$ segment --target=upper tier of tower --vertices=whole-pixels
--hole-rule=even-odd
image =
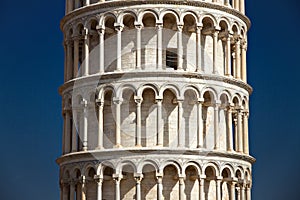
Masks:
[[[89,6],[93,4],[101,4],[109,2],[114,2],[125,1],[123,0],[66,0],[66,14],[67,14],[73,11],[84,7]],[[186,2],[201,2],[215,4],[228,7],[236,10],[244,14],[245,14],[245,0],[189,0]],[[149,0],[146,2],[151,2],[156,0]]]

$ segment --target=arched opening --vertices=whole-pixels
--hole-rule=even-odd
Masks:
[[[215,143],[214,124],[214,97],[212,93],[213,92],[207,91],[203,94],[204,102],[202,108],[203,123],[204,147],[208,149],[212,149],[215,147]]]
[[[183,35],[182,39],[183,49],[183,68],[187,71],[196,71],[197,53],[196,55],[197,50],[196,41],[197,41],[196,34],[196,22],[195,18],[192,14],[188,14],[184,17],[183,22],[184,22],[183,31]]]
[[[79,54],[73,57],[77,58],[76,57],[78,56],[78,60],[76,60],[77,66],[78,64],[77,69],[75,69],[78,73],[77,77],[78,76],[82,76],[83,72],[82,73],[83,69],[81,67],[84,60],[85,55],[84,52],[84,28],[83,24],[78,24],[77,28],[76,29],[76,36],[79,38],[75,38],[79,41],[75,41],[78,43],[78,49],[75,51]],[[75,46],[74,44],[74,48],[76,48]],[[75,73],[74,75],[76,76]],[[74,67],[76,67],[75,65]]]
[[[237,71],[237,66],[238,68],[236,60],[237,57],[236,52],[236,48],[237,48],[235,40],[234,41],[231,45],[232,55],[232,57],[231,68],[233,76],[235,79],[238,76]],[[232,29],[233,33],[234,40],[236,38],[238,38],[238,29],[236,25],[233,25]]]
[[[208,166],[205,170],[206,180],[205,178],[204,187],[205,199],[208,200],[215,200],[216,194],[216,171],[214,167],[210,166]]]
[[[74,195],[76,200],[80,200],[82,195],[82,184],[80,182],[81,177],[81,173],[79,169],[76,169],[75,174],[76,183],[75,186],[75,195]]]
[[[97,48],[99,44],[99,35],[97,29],[98,21],[94,19],[93,19],[91,20],[90,20],[88,25],[89,31],[89,36],[88,34],[89,40],[89,54],[90,52],[89,61],[89,72],[90,74],[94,74],[99,72],[99,48]]]
[[[228,113],[229,99],[227,95],[228,94],[222,94],[220,98],[221,102],[219,113],[219,131],[220,145],[220,149],[225,151],[228,150],[229,150],[232,139],[229,137],[232,137],[232,133],[230,131],[229,127],[231,124],[229,126],[228,122],[229,121],[231,121],[227,118],[229,117],[227,111]]]
[[[166,147],[178,147],[178,110],[175,108],[179,107],[176,104],[176,97],[174,93],[170,90],[168,89],[164,91],[163,96],[163,100],[162,104],[163,112],[162,117],[163,115],[163,146]],[[179,116],[179,117],[183,117],[181,116]]]
[[[137,49],[136,40],[137,32],[136,32],[134,23],[135,21],[135,17],[130,14],[125,14],[127,15],[123,16],[123,21],[124,27],[122,33],[122,70],[124,70],[135,69],[136,65],[136,47]]]
[[[221,199],[224,200],[230,199],[230,181],[232,180],[231,177],[231,173],[229,169],[228,168],[224,168],[222,171],[222,177],[223,177],[221,185]]]
[[[141,184],[141,199],[157,199],[157,183],[156,174],[156,170],[154,166],[149,164],[146,164],[143,168],[143,178]]]
[[[198,147],[197,146],[197,131],[194,131],[198,129],[197,122],[197,104],[196,106],[197,99],[197,95],[194,90],[189,89],[191,90],[187,90],[184,94],[183,109],[183,122],[182,127],[183,125],[183,131],[185,134],[185,147],[194,148]]]
[[[144,15],[142,21],[144,27],[143,27],[141,35],[141,68],[144,69],[156,69],[157,53],[156,51],[157,47],[157,38],[156,21],[154,14],[149,12]]]
[[[163,171],[163,178],[162,182],[163,186],[163,195],[164,199],[178,199],[179,189],[178,172],[175,166],[173,165],[169,165],[165,167]]]
[[[199,173],[195,167],[193,166],[188,166],[185,171],[186,176],[185,181],[185,188],[184,192],[186,197],[186,200],[194,200],[199,199],[196,197],[199,197],[199,181],[197,181],[199,178]]]
[[[234,143],[233,147],[234,145],[234,150],[237,151],[238,151],[239,139],[238,122],[238,114],[237,110],[239,107],[239,103],[240,105],[238,98],[236,97],[234,97],[233,102],[234,106],[234,110],[232,114],[233,122],[232,128],[234,135]]]
[[[92,200],[97,199],[97,184],[94,179],[94,177],[96,174],[96,173],[95,169],[91,167],[88,171],[87,176],[87,181],[86,188],[87,186],[86,200]]]
[[[213,72],[213,39],[212,35],[214,32],[214,24],[213,20],[209,17],[205,17],[202,21],[203,25],[202,32],[203,39],[202,44],[201,42],[203,48],[202,59],[202,64],[204,67],[204,72],[208,74],[212,74]]]
[[[116,22],[114,17],[110,16],[107,16],[105,20],[105,24],[104,45],[104,62],[105,72],[111,72],[115,70],[116,69],[117,61],[117,39],[115,35],[116,35],[115,26],[114,26]]]
[[[177,36],[176,38],[177,25],[176,16],[175,18],[174,14],[168,13],[163,18],[163,37],[162,42],[163,40],[163,45],[162,49],[165,50],[161,53],[163,53],[162,58],[164,59],[163,61],[165,68],[169,69],[173,69],[176,70],[177,68],[178,61],[177,48]]]
[[[124,147],[131,147],[135,146],[136,132],[136,105],[134,99],[134,91],[131,90],[133,89],[124,89],[122,95],[123,101],[121,105],[121,145]]]
[[[156,146],[157,142],[157,114],[157,106],[155,102],[155,92],[151,89],[145,89],[142,94],[143,100],[141,107],[141,132],[142,134],[141,143],[143,147],[151,147]]]
[[[232,61],[230,60],[227,61],[228,57],[226,54],[227,52],[227,40],[229,36],[229,33],[228,26],[227,22],[222,20],[219,24],[219,25],[221,29],[219,35],[220,39],[221,38],[218,43],[218,63],[217,67],[220,75],[228,75],[228,71],[226,64],[226,62],[230,63]]]
[[[123,178],[121,179],[120,188],[120,199],[124,200],[128,200],[135,199],[135,192],[136,194],[135,188],[134,171],[133,167],[129,165],[126,165],[122,167],[122,172]]]
[[[107,200],[111,199],[115,199],[115,186],[114,182],[113,177],[112,178],[114,171],[112,167],[106,166],[104,169],[103,173],[103,177],[102,194],[102,199],[107,199]]]
[[[113,148],[116,142],[116,132],[115,113],[115,107],[113,103],[113,92],[110,90],[109,90],[104,93],[104,99],[103,118],[103,122],[104,120],[103,126],[104,146],[104,148]]]

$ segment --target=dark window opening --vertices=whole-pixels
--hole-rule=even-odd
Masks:
[[[177,49],[170,49],[166,50],[166,64],[167,68],[172,68],[176,70],[177,70],[178,63],[177,65],[178,60]]]

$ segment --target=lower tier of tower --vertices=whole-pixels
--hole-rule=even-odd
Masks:
[[[57,161],[60,166],[60,174],[61,200],[112,200],[147,199],[151,200],[155,199],[164,200],[174,199],[187,200],[250,200],[252,180],[251,175],[251,165],[255,160],[250,156],[243,156],[235,153],[207,151],[201,150],[194,151],[186,149],[176,150],[160,148],[162,149],[144,150],[136,149],[105,151],[93,151],[76,153],[72,153],[61,157]]]

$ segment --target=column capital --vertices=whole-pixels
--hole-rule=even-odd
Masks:
[[[116,31],[121,32],[123,30],[124,26],[123,24],[119,23],[114,23],[114,26]]]
[[[158,29],[162,29],[163,27],[163,22],[156,22],[156,26]]]
[[[143,174],[141,173],[134,173],[134,178],[137,183],[140,183],[141,182],[143,178]]]
[[[99,36],[100,34],[104,34],[105,32],[105,26],[101,25],[102,26],[97,25],[96,28],[98,32]]]
[[[143,28],[143,24],[138,22],[134,22],[134,25],[136,29],[142,29]]]
[[[102,183],[103,181],[103,176],[99,175],[95,175],[94,178],[94,180],[98,183]]]
[[[121,174],[113,174],[112,176],[113,180],[117,182],[121,181],[121,180],[123,177],[123,175]]]
[[[177,26],[177,30],[180,32],[182,32],[183,28],[183,23],[178,23]]]
[[[141,104],[143,100],[143,98],[138,96],[134,96],[135,103],[137,104]]]
[[[104,100],[100,99],[96,99],[96,102],[97,106],[101,107],[102,106],[103,108],[104,104]]]
[[[197,101],[198,104],[203,104],[205,100],[203,99],[205,98],[198,98]]]
[[[83,107],[86,108],[88,107],[88,101],[84,99],[80,102]]]
[[[158,103],[162,103],[163,99],[164,98],[159,97],[155,99],[155,102]]]
[[[116,104],[122,104],[123,100],[123,98],[119,97],[121,98],[118,98],[114,97],[113,99],[113,103]]]

